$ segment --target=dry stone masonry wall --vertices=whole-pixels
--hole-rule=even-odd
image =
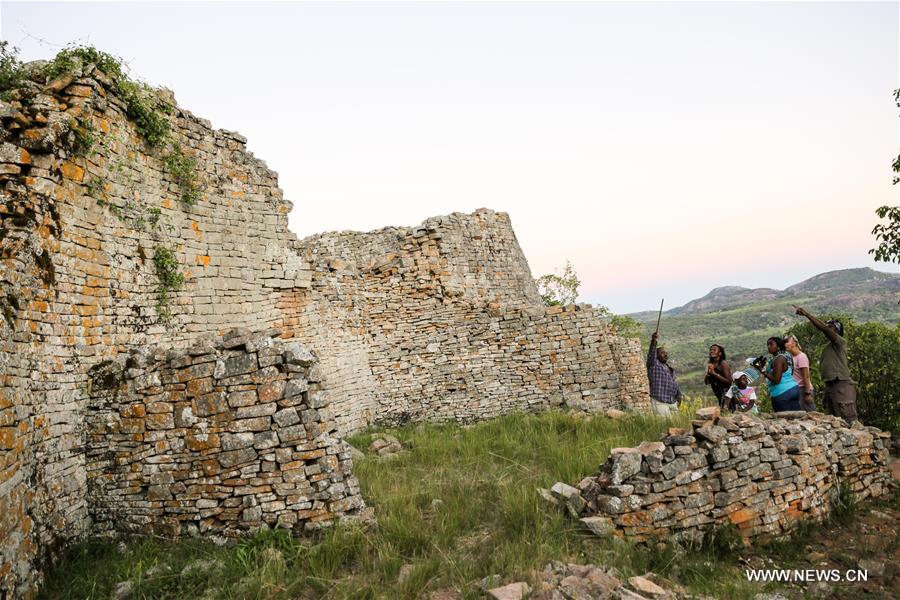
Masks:
[[[169,120],[172,138],[196,162],[194,170],[203,192],[192,208],[181,204],[179,187],[167,171],[158,152],[147,147],[105,75],[89,65],[55,82],[31,81],[9,101],[0,104],[0,376],[0,590],[32,590],[41,573],[33,564],[65,541],[89,532],[84,425],[89,367],[132,348],[154,342],[182,346],[198,336],[241,325],[257,329],[281,326],[280,290],[303,285],[309,274],[296,253],[289,251],[286,217],[291,205],[282,199],[275,174],[246,151],[240,135],[212,129],[208,123],[173,105]],[[170,294],[172,321],[165,325],[159,317],[154,254],[157,247],[171,248],[187,280],[183,289]],[[93,131],[94,145],[83,155],[76,152],[78,122]]]
[[[645,409],[648,405],[646,377],[638,341],[620,338],[593,309],[581,307],[543,307],[507,215],[484,209],[470,215],[456,214],[430,219],[417,228],[390,228],[367,234],[347,232],[323,234],[300,241],[297,246],[313,272],[311,287],[290,292],[299,314],[295,335],[320,352],[340,429],[349,432],[376,421],[395,424],[411,420],[478,420],[514,410],[537,411],[560,405],[594,411],[612,408]]]
[[[124,361],[99,363],[91,372],[91,400],[86,419],[88,434],[87,464],[88,504],[96,529],[175,535],[186,533],[238,533],[265,525],[305,529],[336,518],[360,514],[364,506],[351,471],[349,448],[337,435],[333,416],[325,404],[320,382],[320,370],[313,354],[298,342],[285,343],[266,334],[249,336],[233,330],[215,344],[203,340],[185,351],[135,350]]]
[[[43,562],[66,542],[119,523],[133,531],[158,526],[170,532],[198,529],[238,531],[257,522],[312,522],[320,516],[352,514],[356,497],[348,465],[329,441],[323,457],[280,460],[308,450],[291,447],[274,415],[243,416],[288,401],[284,398],[200,416],[189,427],[183,419],[191,380],[178,381],[187,368],[205,369],[188,350],[201,340],[241,327],[303,342],[320,357],[316,395],[325,404],[318,423],[343,434],[376,421],[478,419],[513,410],[538,410],[561,403],[585,409],[646,407],[646,381],[636,342],[617,337],[591,309],[544,310],[507,215],[487,210],[432,218],[415,228],[389,228],[371,233],[329,233],[299,241],[286,229],[291,203],[284,200],[274,172],[247,151],[244,138],[190,114],[162,92],[170,138],[189,160],[200,198],[193,204],[182,203],[182,185],[165,162],[167,148],[152,147],[136,127],[113,81],[92,65],[76,65],[75,70],[50,82],[38,72],[0,106],[0,542],[0,594],[25,595],[39,584]],[[255,457],[237,465],[222,465],[225,440],[247,440],[253,432]],[[106,371],[135,358],[133,351],[150,346],[176,351],[174,358],[157,358],[117,375]],[[183,274],[185,284],[162,297],[158,253],[170,252],[172,275]],[[333,456],[339,464],[320,480],[347,484],[345,508],[337,488],[322,495],[314,470],[333,467]],[[212,386],[227,395],[261,390],[261,382],[230,384],[212,375]],[[228,431],[240,421],[271,418],[268,430]],[[217,348],[216,352],[256,354],[258,379],[270,356],[245,348]],[[202,448],[197,424],[204,422],[221,445]],[[173,381],[139,387],[152,373],[178,373]],[[286,491],[291,485],[313,489],[304,501]],[[115,391],[94,385],[103,372],[115,383]],[[234,485],[236,480],[261,481],[259,491]],[[261,448],[269,434],[277,434],[279,446]],[[227,469],[238,469],[240,477],[217,480]],[[208,475],[202,467],[216,463],[223,472]],[[154,444],[170,448],[164,457]]]
[[[718,416],[718,409],[701,409],[691,431],[674,429],[659,442],[645,442],[635,448],[615,448],[598,474],[584,479],[575,490],[563,485],[554,490],[582,515],[582,521],[596,533],[623,536],[636,540],[663,539],[699,540],[710,527],[735,524],[745,539],[776,536],[789,532],[800,519],[821,519],[831,510],[831,499],[843,484],[859,500],[888,493],[893,480],[888,469],[890,434],[873,427],[849,426],[842,419],[817,413],[779,413],[780,418],[762,419],[745,415]]]

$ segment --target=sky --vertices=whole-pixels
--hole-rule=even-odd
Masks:
[[[570,260],[582,281],[580,300],[623,312],[677,306],[722,285],[782,288],[825,270],[863,266],[896,272],[896,266],[870,261],[876,206],[899,203],[890,167],[900,145],[898,111],[891,94],[898,86],[898,2],[436,3],[34,3],[0,2],[0,37],[18,47],[24,60],[47,59],[67,43],[90,44],[124,58],[139,78],[174,90],[179,105],[223,128],[245,134],[251,151],[279,173],[284,196],[294,203],[289,226],[300,237],[331,230],[371,230],[390,225],[414,225],[431,216],[486,207],[509,213],[534,276],[559,271]]]

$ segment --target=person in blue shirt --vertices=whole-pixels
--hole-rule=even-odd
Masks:
[[[786,350],[784,338],[780,337],[770,337],[767,342],[767,349],[771,356],[762,372],[767,384],[772,402],[773,411],[777,412],[802,410],[800,402],[800,389],[793,376],[793,358]]]

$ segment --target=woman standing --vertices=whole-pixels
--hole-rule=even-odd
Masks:
[[[707,385],[710,385],[719,405],[720,409],[724,409],[726,401],[725,394],[730,388],[732,384],[732,372],[730,366],[726,361],[726,356],[725,349],[721,346],[717,344],[712,344],[709,349],[709,358],[707,368],[707,372],[704,381]]]
[[[800,389],[793,377],[793,359],[785,350],[785,343],[783,337],[770,337],[767,342],[767,350],[771,355],[762,373],[766,380],[772,402],[773,412],[794,411],[801,411],[800,398]]]
[[[800,388],[800,400],[801,408],[807,412],[811,412],[816,410],[812,384],[810,378],[810,364],[807,356],[803,351],[795,335],[789,335],[784,339],[786,350],[791,354],[793,362],[793,378],[797,383]]]

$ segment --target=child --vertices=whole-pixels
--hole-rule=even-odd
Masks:
[[[756,405],[757,398],[754,388],[749,386],[749,381],[747,375],[742,371],[737,371],[732,374],[733,384],[726,393],[725,396],[729,401],[729,407],[731,411],[747,412],[758,414],[758,409]]]

